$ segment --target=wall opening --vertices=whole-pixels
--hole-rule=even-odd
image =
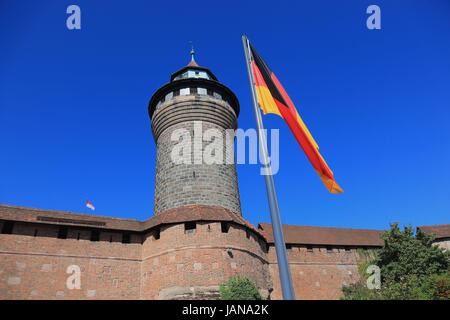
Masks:
[[[158,228],[160,227],[156,228],[154,232],[154,236],[155,240],[161,239],[160,238],[160,228]]]
[[[184,229],[185,233],[191,233],[195,232],[196,228],[196,223],[195,221],[193,222],[186,222],[184,225]]]
[[[12,234],[14,223],[13,221],[5,221],[3,225],[1,233],[4,234]]]
[[[100,236],[99,238],[99,236],[100,234],[98,230],[92,230],[91,235],[91,239],[89,240],[94,241],[99,241]]]
[[[60,239],[67,239],[68,229],[67,227],[60,227],[58,231],[57,238]]]
[[[130,234],[128,233],[124,233],[122,237],[122,243],[126,244],[130,243]]]
[[[223,233],[227,233],[229,232],[230,224],[226,222],[221,222],[221,232]]]

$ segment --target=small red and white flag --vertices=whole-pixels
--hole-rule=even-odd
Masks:
[[[91,210],[95,210],[95,207],[88,201],[86,201],[86,207],[90,208]]]

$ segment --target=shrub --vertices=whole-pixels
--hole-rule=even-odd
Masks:
[[[245,277],[241,277],[237,276],[238,277],[231,278],[226,282],[220,285],[220,293],[221,299],[226,300],[263,300],[258,290],[253,282],[249,278]]]

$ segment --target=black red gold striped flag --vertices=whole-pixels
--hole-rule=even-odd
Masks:
[[[294,105],[279,81],[274,74],[253,47],[250,45],[252,55],[251,60],[251,67],[255,83],[256,91],[259,105],[264,114],[270,113],[279,115],[285,120],[292,133],[321,179],[327,188],[332,193],[342,193],[343,191],[338,185],[334,179],[333,174],[319,152],[319,148],[312,136],[299,115]]]

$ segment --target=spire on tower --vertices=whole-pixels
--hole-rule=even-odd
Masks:
[[[191,53],[190,51],[191,56],[191,60],[189,64],[187,65],[190,66],[195,66],[197,67],[198,65],[195,60],[194,57],[195,53],[194,48],[192,41],[189,41],[189,42],[191,45]]]

